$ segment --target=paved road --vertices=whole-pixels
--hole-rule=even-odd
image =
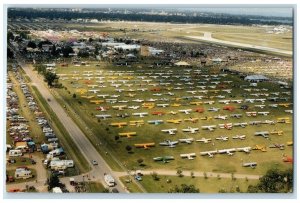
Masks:
[[[187,38],[210,42],[220,44],[237,47],[248,48],[258,50],[267,51],[282,54],[286,55],[291,56],[294,54],[292,53],[294,52],[285,50],[274,48],[261,46],[235,42],[228,41],[216,39],[212,37],[210,32],[204,32],[204,36],[203,37],[197,36],[186,36]]]
[[[96,177],[105,185],[104,178],[104,173],[108,173],[112,175],[115,179],[117,185],[115,186],[120,192],[124,192],[129,193],[124,188],[123,183],[119,179],[114,176],[114,173],[94,147],[85,135],[71,118],[67,114],[50,92],[48,88],[43,81],[42,77],[37,74],[37,73],[33,71],[31,66],[22,64],[22,66],[25,72],[30,78],[32,82],[32,85],[36,86],[36,87],[54,112],[60,120],[60,121],[64,126],[77,146],[88,161],[92,170],[91,174]],[[98,166],[93,166],[90,160],[95,160],[98,162]]]

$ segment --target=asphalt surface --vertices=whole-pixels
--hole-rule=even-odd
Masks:
[[[32,85],[36,87],[49,105],[55,114],[56,114],[60,121],[64,126],[71,137],[86,159],[89,163],[91,170],[90,175],[94,176],[96,179],[101,181],[104,186],[107,186],[104,180],[104,173],[110,174],[114,177],[116,184],[115,188],[117,188],[119,192],[124,193],[128,193],[123,184],[114,174],[114,173],[102,157],[97,151],[92,144],[85,135],[71,118],[67,114],[61,106],[55,99],[46,85],[43,80],[43,78],[33,71],[31,66],[22,64],[22,66],[25,72],[30,78],[32,82]],[[98,165],[94,166],[92,163],[92,160],[98,161]],[[85,177],[82,177],[83,181]]]

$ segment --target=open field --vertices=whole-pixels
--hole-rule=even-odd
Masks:
[[[88,192],[93,193],[100,193],[104,191],[105,187],[99,182],[86,182],[85,185],[86,183],[86,187],[88,191]]]
[[[124,109],[123,111],[113,110],[112,106],[121,104],[111,104],[107,103],[93,104],[88,100],[103,100],[96,97],[88,99],[81,96],[97,96],[89,91],[80,94],[80,89],[89,89],[88,85],[97,84],[95,79],[88,80],[84,79],[75,80],[70,77],[82,77],[85,71],[93,71],[90,73],[96,73],[96,71],[102,71],[100,76],[105,77],[104,82],[107,87],[101,88],[97,94],[116,94],[121,95],[117,100],[124,100],[158,98],[162,98],[153,96],[151,91],[139,92],[131,92],[138,95],[133,98],[126,96],[129,92],[125,91],[121,93],[115,91],[113,87],[109,86],[108,80],[120,80],[130,76],[125,71],[131,71],[132,82],[139,77],[143,76],[149,79],[149,74],[153,72],[153,69],[145,68],[140,68],[112,67],[104,63],[97,67],[92,62],[90,67],[79,67],[73,66],[57,68],[56,72],[59,74],[68,74],[61,77],[60,81],[67,89],[58,89],[57,91],[68,105],[71,106],[78,115],[98,137],[98,142],[102,144],[116,157],[120,160],[123,165],[129,169],[175,169],[201,171],[252,174],[264,174],[269,168],[276,167],[283,169],[292,167],[292,165],[287,163],[282,162],[282,154],[292,156],[292,147],[286,146],[285,150],[280,150],[276,148],[268,148],[268,146],[274,143],[286,144],[286,142],[293,140],[292,133],[292,124],[287,124],[277,123],[273,125],[266,124],[262,125],[250,126],[243,128],[235,126],[232,130],[218,129],[212,132],[200,129],[199,133],[193,134],[183,133],[181,129],[189,127],[200,127],[206,125],[216,125],[231,122],[247,122],[255,120],[277,120],[278,117],[288,117],[292,120],[292,114],[288,114],[283,111],[286,109],[292,109],[292,105],[288,108],[282,107],[274,108],[266,107],[262,109],[256,107],[252,104],[247,103],[250,107],[249,111],[269,111],[271,115],[265,116],[247,117],[244,110],[238,109],[232,112],[228,112],[223,110],[219,112],[209,112],[206,110],[210,107],[222,108],[225,104],[219,104],[217,99],[213,99],[216,103],[212,105],[205,104],[198,106],[194,106],[189,104],[192,100],[184,100],[172,101],[174,98],[165,94],[170,91],[175,93],[176,97],[191,96],[186,90],[169,90],[165,89],[160,92],[164,94],[163,98],[167,98],[171,100],[170,103],[180,103],[182,107],[169,107],[163,108],[155,107],[151,109],[140,108],[139,110]],[[217,155],[213,158],[199,156],[199,151],[204,151],[236,147],[253,147],[256,145],[265,145],[268,152],[252,151],[248,154],[241,152],[236,152],[234,156],[221,155]],[[232,113],[244,115],[241,119],[231,118],[225,121],[213,119],[208,121],[200,119],[197,123],[183,122],[180,124],[165,123],[160,125],[152,125],[147,123],[148,120],[152,120],[161,119],[165,121],[168,119],[180,119],[211,117],[219,115],[228,115]],[[232,80],[234,85],[227,87],[233,89],[231,94],[221,93],[227,97],[225,98],[244,99],[251,96],[238,86],[244,84],[250,84],[233,75],[228,75],[220,81]],[[197,139],[204,137],[213,139],[212,143],[208,144],[204,144],[198,142],[190,144],[181,143],[175,148],[159,146],[159,142],[162,142],[167,139],[174,140],[191,137]],[[206,111],[201,114],[194,112],[188,115],[181,113],[174,115],[168,114],[161,116],[151,115],[151,112],[160,111],[166,112],[173,111],[180,109],[194,109],[198,107],[203,107]],[[109,126],[111,122],[128,122],[131,120],[144,120],[146,124],[141,127],[132,126],[128,126],[121,128]],[[271,131],[273,130],[281,130],[285,133],[281,136],[277,135],[271,135],[269,139],[254,136],[255,131]],[[278,85],[267,82],[258,84],[258,89],[268,88],[267,93],[289,91],[280,89]],[[152,158],[165,155],[174,156],[175,160],[170,161],[170,163],[154,162]],[[137,143],[148,143],[155,142],[156,146],[146,150],[133,147]],[[115,141],[115,136],[121,132],[136,132],[138,135],[131,138],[122,137]],[[194,153],[198,154],[195,160],[180,159],[180,153]],[[173,68],[169,76],[180,75],[189,75],[191,74],[179,68]],[[140,82],[130,87],[121,86],[121,88],[126,90],[143,87],[147,89],[153,88],[152,86],[140,85]],[[160,131],[169,128],[178,128],[176,135],[171,136]],[[256,169],[247,168],[240,166],[245,162],[258,162]],[[135,117],[131,115],[134,112],[149,112],[149,115],[143,118]],[[95,118],[96,114],[110,114],[114,117],[105,120]],[[246,134],[246,140],[232,140],[231,136]],[[221,136],[230,136],[229,141],[224,142],[215,140],[215,138]],[[118,118],[114,116],[119,113],[127,113],[132,116],[125,118]],[[105,112],[100,112],[95,109],[100,106],[109,107],[111,108]],[[133,148],[132,153],[128,153],[125,148],[128,144]],[[125,105],[140,105],[140,103],[131,101]],[[208,97],[219,95],[211,92],[204,96]],[[137,160],[141,158],[145,161],[141,167]],[[158,73],[161,72],[165,75],[165,70],[154,70]],[[210,70],[203,70],[203,74],[205,73],[210,74]],[[266,101],[264,104],[267,106],[273,102]],[[237,108],[241,105],[229,104]],[[181,87],[187,88],[190,86],[185,84]],[[179,79],[173,78],[175,82],[180,82]],[[63,77],[69,77],[69,79],[62,80]],[[77,98],[72,98],[75,92]],[[164,101],[155,103],[169,103]],[[292,102],[290,96],[288,102]],[[73,75],[76,70],[77,76]],[[157,79],[152,82],[160,81]],[[262,103],[254,103],[258,105]]]

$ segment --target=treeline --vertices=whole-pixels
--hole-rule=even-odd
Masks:
[[[290,25],[293,23],[287,22],[278,22],[271,19],[263,22],[257,19],[252,19],[248,16],[222,15],[200,16],[191,16],[169,15],[164,16],[160,15],[131,14],[113,13],[87,12],[77,12],[65,11],[45,10],[23,9],[8,9],[8,18],[14,19],[17,18],[26,18],[30,19],[41,18],[46,18],[51,20],[56,19],[63,19],[68,20],[80,18],[87,19],[110,20],[116,21],[120,20],[131,21],[156,22],[186,23],[194,23],[217,24],[240,24],[244,25],[257,24],[261,24],[274,25],[285,24]]]

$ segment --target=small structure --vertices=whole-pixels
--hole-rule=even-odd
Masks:
[[[27,179],[33,177],[31,170],[30,170],[27,168],[17,168],[15,172],[15,175],[14,175],[16,179]]]
[[[190,64],[184,61],[180,61],[174,64],[175,66],[186,67],[190,66]]]
[[[250,75],[248,76],[247,76],[243,79],[250,82],[260,82],[267,81],[270,79],[262,75]]]

